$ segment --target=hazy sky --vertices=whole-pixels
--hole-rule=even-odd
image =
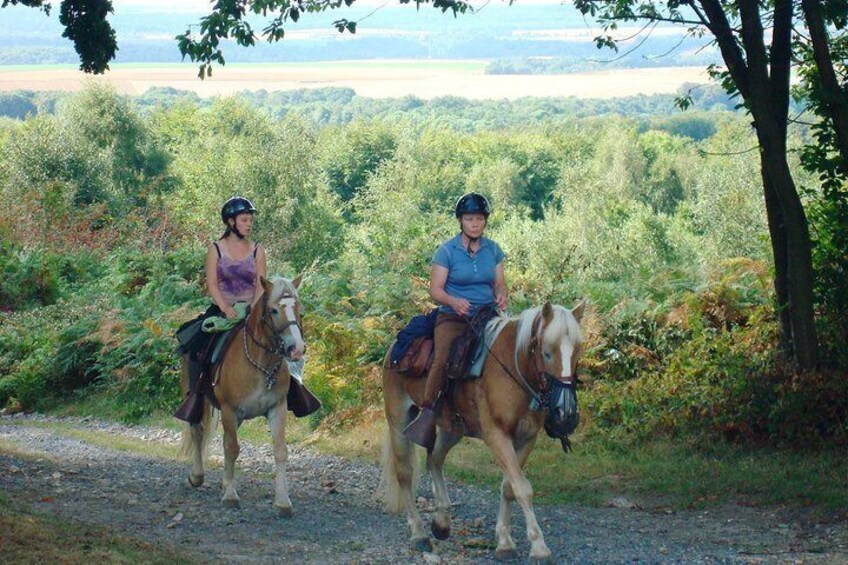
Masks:
[[[155,12],[159,11],[196,13],[197,12],[207,12],[211,10],[212,0],[112,0],[117,11],[123,6],[131,7],[135,10]],[[354,7],[393,5],[400,5],[399,0],[356,0]],[[517,0],[516,5],[527,4],[563,4],[564,0]],[[488,3],[487,0],[469,0],[470,5],[478,7]],[[492,3],[508,3],[504,0],[491,0]]]

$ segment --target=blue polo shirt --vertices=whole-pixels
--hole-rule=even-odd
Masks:
[[[444,288],[449,295],[468,300],[472,307],[471,316],[481,306],[494,304],[495,267],[504,260],[505,255],[497,243],[485,237],[480,238],[480,249],[471,257],[462,242],[461,234],[457,235],[443,243],[436,251],[432,263],[449,269]],[[449,313],[456,313],[450,306],[441,305],[439,310]]]

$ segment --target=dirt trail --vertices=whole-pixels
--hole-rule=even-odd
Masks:
[[[300,563],[492,563],[497,494],[457,484],[450,485],[455,511],[452,539],[435,543],[434,554],[413,553],[408,548],[405,518],[384,513],[374,495],[380,476],[375,466],[324,455],[294,446],[290,451],[290,482],[295,514],[291,519],[277,518],[273,509],[272,458],[269,446],[243,445],[237,475],[242,503],[239,510],[225,510],[220,503],[220,467],[208,472],[206,485],[196,490],[186,485],[186,464],[97,446],[33,423],[53,418],[22,416],[0,417],[0,444],[14,446],[14,454],[0,448],[0,488],[7,497],[34,510],[93,525],[105,526],[121,534],[188,552],[200,562]],[[557,563],[848,563],[848,523],[816,520],[797,510],[754,508],[732,505],[676,513],[659,506],[591,508],[567,504],[537,506],[537,514]],[[63,419],[64,425],[169,444],[178,442],[174,432],[80,419]],[[517,508],[512,531],[523,563],[529,550],[520,512]],[[429,482],[425,477],[420,490],[422,511],[429,517]],[[213,449],[213,458],[220,457],[220,442]]]

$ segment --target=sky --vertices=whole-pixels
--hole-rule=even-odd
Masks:
[[[172,13],[205,13],[211,11],[212,0],[112,0],[116,10],[126,7],[141,12],[160,12],[164,11]],[[399,0],[355,0],[354,7],[374,7],[400,5]],[[516,0],[515,5],[558,5],[566,2],[568,0]],[[469,0],[469,4],[476,8],[482,7],[490,3],[499,4],[507,4],[506,0]]]

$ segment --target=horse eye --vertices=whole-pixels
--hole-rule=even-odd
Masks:
[[[549,361],[552,357],[551,353],[549,351],[545,351],[543,354],[545,359]]]
[[[273,315],[277,315],[279,312],[280,311],[276,308],[271,308],[271,312]]]

